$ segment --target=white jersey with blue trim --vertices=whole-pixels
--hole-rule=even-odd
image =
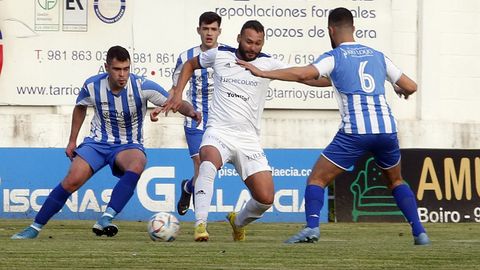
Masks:
[[[194,109],[202,113],[202,124],[197,126],[196,121],[189,117],[185,117],[184,125],[189,128],[196,128],[204,131],[208,118],[208,111],[212,100],[213,84],[213,68],[203,68],[201,69],[195,69],[189,81],[189,87],[186,92],[186,100],[191,103]],[[181,53],[178,58],[172,78],[173,82],[173,86],[176,86],[178,81],[179,76],[184,64],[190,59],[198,56],[202,51],[199,45],[189,49]]]
[[[313,64],[319,72],[320,76],[329,77],[336,94],[342,121],[340,126],[340,130],[346,133],[353,134],[370,134],[393,133],[397,133],[397,124],[385,97],[385,80],[395,83],[401,76],[402,72],[384,54],[371,48],[355,42],[347,42],[341,44],[335,49],[320,56]]]
[[[125,87],[116,95],[111,92],[108,81],[108,74],[104,73],[93,76],[86,80],[77,98],[76,104],[86,106],[94,106],[94,116],[91,122],[91,131],[89,137],[98,142],[114,144],[143,143],[143,124],[147,109],[147,100],[158,106],[162,105],[166,102],[168,94],[161,86],[154,82],[130,73],[129,79]]]
[[[236,62],[237,58],[236,55],[237,49],[226,46],[220,46],[199,54],[199,64],[204,68],[212,67],[214,71],[214,89],[207,127],[213,127],[234,132],[246,132],[260,135],[260,125],[261,117],[264,107],[269,84],[271,80],[254,76],[251,72],[240,66]],[[280,61],[275,59],[264,53],[260,53],[258,57],[250,62],[261,70],[272,70],[286,67],[286,65]]]

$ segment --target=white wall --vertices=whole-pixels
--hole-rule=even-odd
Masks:
[[[419,36],[422,37],[419,44],[420,89],[421,107],[418,108],[420,119],[427,120],[436,120],[444,122],[465,123],[479,123],[480,107],[478,107],[480,75],[480,1],[473,0],[451,1],[444,0],[440,1],[421,1],[419,8],[423,13],[419,20]]]
[[[388,99],[399,121],[399,137],[402,148],[479,148],[480,144],[480,49],[480,1],[473,0],[450,1],[446,0],[392,0],[393,28],[391,58],[405,73],[418,82],[419,91],[407,101],[401,100],[390,92]],[[2,132],[0,136],[0,147],[65,147],[68,139],[72,106],[44,107],[0,106],[0,123],[2,123]],[[328,144],[335,133],[339,123],[338,111],[318,110],[268,110],[264,112],[262,137],[265,148],[323,148]],[[178,115],[173,115],[156,123],[145,123],[145,147],[166,147],[171,148],[186,147],[183,135],[182,118]],[[81,138],[89,131],[90,111],[80,135]]]

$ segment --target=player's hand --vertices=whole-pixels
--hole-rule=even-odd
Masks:
[[[202,113],[198,111],[193,111],[189,116],[194,120],[196,121],[197,125],[198,127],[202,121]]]
[[[404,97],[405,99],[409,99],[408,98],[411,93],[408,92],[403,89],[395,84],[392,84],[393,88],[396,93],[400,98]]]
[[[173,94],[171,99],[167,99],[167,100],[162,108],[161,112],[165,112],[165,116],[168,116],[168,112],[171,111],[175,113],[176,113],[182,104],[182,99],[181,95],[178,95],[176,94],[177,92],[173,90]]]
[[[158,116],[162,111],[163,108],[161,107],[156,107],[150,114],[150,120],[153,122],[157,122],[158,120]]]
[[[74,142],[69,142],[66,148],[65,153],[68,158],[72,161],[75,155],[75,153],[74,152],[77,147],[76,143]]]
[[[237,64],[243,67],[251,72],[254,76],[263,77],[262,74],[262,70],[259,69],[251,63],[243,60],[237,59]]]

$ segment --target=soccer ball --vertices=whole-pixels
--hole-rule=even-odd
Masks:
[[[153,241],[157,241],[170,242],[175,240],[179,233],[180,229],[180,224],[177,218],[173,215],[169,213],[164,212],[160,212],[153,215],[149,220],[147,226],[147,231],[149,236]]]

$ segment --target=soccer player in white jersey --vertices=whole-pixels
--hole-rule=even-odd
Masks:
[[[72,161],[69,171],[63,181],[52,190],[31,225],[22,231],[12,236],[12,239],[27,239],[36,238],[42,228],[57,212],[61,210],[69,196],[77,190],[94,174],[108,164],[111,168],[113,175],[119,177],[119,181],[115,186],[105,212],[91,230],[97,235],[114,236],[118,231],[118,227],[110,222],[122,210],[134,193],[134,190],[146,163],[145,151],[143,145],[143,125],[147,108],[147,100],[158,106],[162,106],[166,102],[168,94],[162,87],[154,82],[130,73],[130,55],[124,47],[115,46],[108,49],[105,67],[107,72],[93,76],[86,80],[79,94],[73,113],[70,137],[65,153]],[[87,106],[94,106],[94,116],[91,122],[91,132],[77,148],[77,140],[78,134],[86,116]],[[192,117],[197,121],[201,121],[201,114],[195,111],[188,102],[182,102],[179,110],[182,114]]]
[[[195,188],[195,215],[196,219],[194,237],[195,241],[208,241],[209,237],[207,230],[207,219],[213,193],[213,182],[218,170],[227,162],[232,163],[250,191],[252,197],[241,211],[237,213],[229,213],[227,218],[233,229],[233,238],[236,242],[245,240],[245,226],[260,217],[271,207],[274,197],[274,188],[271,169],[260,143],[260,123],[268,87],[271,80],[254,76],[248,71],[236,64],[237,59],[248,61],[260,68],[266,70],[271,70],[286,67],[283,63],[261,52],[264,41],[264,26],[257,21],[253,20],[244,24],[237,38],[239,44],[238,49],[225,46],[220,46],[201,53],[185,63],[180,75],[171,100],[167,102],[162,111],[176,111],[181,103],[183,89],[195,69],[212,67],[214,71],[214,87],[212,103],[206,125],[206,130],[200,148],[200,156],[201,162]]]
[[[285,242],[290,243],[315,242],[320,238],[319,221],[319,214],[323,204],[324,188],[332,182],[338,175],[354,165],[355,161],[367,152],[372,153],[376,162],[388,179],[388,185],[392,192],[397,204],[411,226],[415,245],[429,245],[430,241],[419,219],[415,197],[409,186],[403,182],[400,161],[401,157],[397,136],[397,125],[385,98],[385,80],[389,81],[394,85],[394,89],[398,95],[407,98],[416,91],[416,83],[404,74],[382,53],[371,48],[355,42],[353,34],[355,29],[351,12],[344,8],[336,8],[329,14],[328,21],[329,34],[333,50],[323,54],[311,65],[272,71],[262,70],[246,62],[238,61],[241,65],[251,70],[253,74],[265,78],[293,81],[302,81],[314,79],[320,77],[329,77],[336,92],[342,120],[339,130],[331,143],[325,148],[308,178],[305,193],[305,207],[307,226]]]
[[[213,83],[213,68],[202,68],[194,71],[189,81],[189,87],[186,93],[187,101],[193,105],[194,109],[202,113],[203,122],[199,124],[189,117],[185,117],[184,126],[184,130],[190,156],[193,162],[194,174],[192,178],[183,180],[181,184],[181,196],[177,204],[177,212],[181,215],[185,215],[190,207],[191,194],[193,193],[195,180],[198,174],[200,163],[199,151],[202,138],[205,130],[208,117],[209,107],[212,101]],[[221,18],[217,13],[209,11],[202,14],[199,18],[199,25],[196,32],[200,35],[201,44],[191,48],[183,52],[179,55],[173,76],[173,86],[176,86],[182,68],[185,62],[197,56],[202,52],[219,46],[217,40],[221,32]]]

